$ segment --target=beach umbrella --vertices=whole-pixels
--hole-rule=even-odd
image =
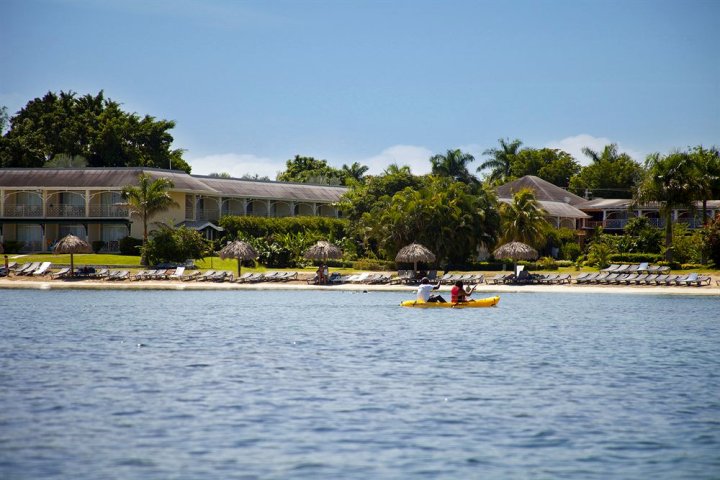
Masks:
[[[436,257],[431,251],[421,244],[413,243],[400,249],[395,258],[395,262],[413,263],[414,267],[414,272],[417,272],[417,262],[419,261],[429,263],[435,261]]]
[[[504,244],[493,251],[493,256],[498,259],[511,259],[514,263],[514,272],[516,269],[517,260],[533,260],[538,258],[538,252],[527,244],[520,242],[509,242],[511,243]]]
[[[243,260],[256,259],[258,255],[254,248],[246,242],[237,240],[236,241],[230,242],[220,250],[219,255],[221,259],[232,258],[236,258],[238,263],[238,276],[241,276],[241,265]]]
[[[64,237],[56,243],[53,249],[53,254],[70,254],[70,277],[74,276],[74,264],[73,255],[77,253],[92,253],[92,249],[88,243],[74,235],[70,234]]]
[[[342,258],[342,251],[338,246],[326,241],[322,240],[305,250],[303,257],[307,259],[316,260],[338,259]]]

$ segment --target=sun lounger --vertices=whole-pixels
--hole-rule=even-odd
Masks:
[[[538,279],[538,283],[545,284],[552,284],[559,276],[559,274],[544,274],[546,275],[541,275]]]
[[[661,285],[665,285],[665,286],[674,284],[678,281],[677,280],[682,276],[673,274],[671,275],[667,275],[665,279],[660,280],[660,279],[656,280],[656,284]]]
[[[166,279],[173,280],[182,280],[182,279],[184,275],[185,267],[183,266],[178,266],[172,274],[166,275]]]
[[[94,276],[97,278],[103,278],[108,276],[109,274],[109,269],[105,268],[102,268],[97,270]]]
[[[180,280],[185,281],[191,281],[195,280],[201,275],[201,271],[194,271],[190,273],[185,275],[183,275],[180,279]]]
[[[711,276],[702,276],[695,272],[689,274],[684,278],[676,280],[676,283],[680,285],[693,286],[691,285],[700,286],[707,284],[709,285],[711,281]]]
[[[131,281],[138,281],[143,279],[145,275],[146,275],[150,272],[147,270],[141,270],[129,277]]]
[[[636,284],[636,285],[641,283],[650,275],[646,273],[639,273],[630,276],[631,278],[626,279],[625,282],[627,284]]]
[[[32,276],[43,276],[49,273],[48,271],[51,265],[51,262],[43,262],[40,266],[31,273]]]
[[[634,267],[628,264],[622,264],[615,270],[611,273],[628,273],[628,271],[632,271]]]
[[[637,266],[636,271],[639,272],[647,272],[649,268],[649,266],[648,262],[642,262]]]
[[[649,273],[661,273],[668,272],[671,268],[667,266],[656,266],[650,265],[647,269]]]
[[[34,262],[22,270],[16,271],[16,275],[32,275],[32,273],[40,267],[41,263],[42,262]]]
[[[611,274],[607,272],[600,272],[602,273],[598,273],[598,275],[589,280],[589,283],[604,283],[605,281]]]
[[[611,265],[605,268],[600,270],[600,271],[605,272],[615,272],[621,266],[618,264],[611,264]]]
[[[121,270],[116,272],[114,276],[113,275],[112,280],[117,281],[121,281],[129,278],[131,273],[127,270]]]
[[[639,275],[636,273],[623,273],[625,274],[620,274],[613,280],[609,283],[620,284],[630,284],[628,283]]]
[[[8,265],[8,270],[14,270],[17,266],[17,262],[9,262]]]
[[[12,269],[16,275],[18,275],[23,271],[28,268],[33,264],[29,262],[27,262],[22,265],[18,267],[17,266],[13,269]]]
[[[215,270],[209,270],[197,276],[197,281],[201,281],[199,282],[205,281],[212,277],[216,272]]]
[[[53,271],[50,275],[52,279],[63,278],[64,278],[69,275],[70,269],[70,267],[64,267],[59,270],[60,271],[54,272]]]
[[[233,277],[233,273],[226,271],[218,271],[208,279],[217,282],[232,281]]]

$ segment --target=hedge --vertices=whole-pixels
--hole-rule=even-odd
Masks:
[[[299,216],[291,217],[268,217],[246,216],[225,216],[220,219],[219,224],[226,232],[225,236],[233,239],[237,238],[239,233],[246,237],[265,237],[277,234],[317,233],[331,241],[345,237],[349,229],[349,221],[345,219],[322,217]]]

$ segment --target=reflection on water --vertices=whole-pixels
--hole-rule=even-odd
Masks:
[[[194,478],[653,478],[717,478],[720,467],[720,328],[717,321],[719,298],[565,294],[504,294],[497,309],[420,310],[397,307],[409,294],[377,292],[178,292],[0,291],[0,478]]]

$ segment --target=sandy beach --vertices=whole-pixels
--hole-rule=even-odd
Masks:
[[[153,280],[109,282],[97,279],[57,280],[22,277],[0,278],[0,289],[73,290],[194,290],[198,291],[207,290],[335,290],[358,291],[390,291],[407,292],[410,297],[416,288],[411,285],[336,284],[332,285],[308,285],[305,275],[294,281],[282,282],[235,283],[231,282],[186,282],[175,280]],[[698,286],[611,285],[576,284],[544,285],[504,285],[482,284],[477,285],[474,295],[479,298],[485,294],[522,293],[569,293],[622,294],[679,295],[695,295],[720,296],[720,288],[716,282],[720,277],[713,274],[711,285]],[[439,292],[449,292],[451,287],[443,284]],[[488,272],[487,279],[493,272]]]

